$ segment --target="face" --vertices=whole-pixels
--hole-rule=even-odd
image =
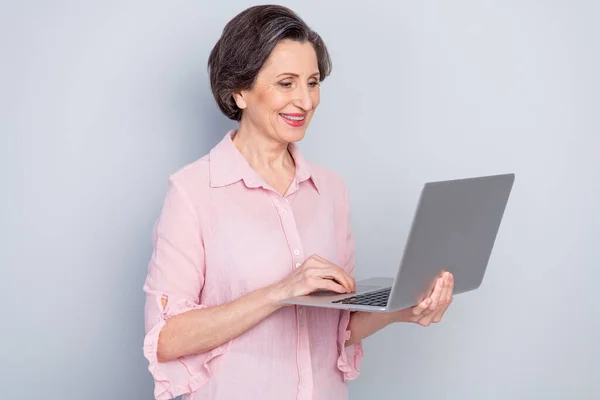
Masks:
[[[316,53],[311,43],[286,40],[278,43],[265,64],[257,76],[254,87],[248,91],[243,91],[234,95],[237,105],[243,110],[241,124],[259,133],[283,143],[296,142],[303,138],[308,125],[320,100],[319,73]]]

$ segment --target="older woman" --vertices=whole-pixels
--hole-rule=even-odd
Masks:
[[[173,174],[153,238],[154,247],[144,288],[146,299],[144,352],[155,382],[155,398],[168,399],[184,394],[184,399],[347,400],[346,381],[357,378],[363,354],[361,340],[392,322],[411,322],[426,325],[440,320],[452,298],[453,281],[450,275],[441,276],[429,299],[412,308],[388,314],[354,312],[281,305],[283,299],[323,289],[344,293],[354,291],[354,241],[350,225],[349,197],[344,183],[336,173],[305,161],[295,143],[302,139],[319,103],[320,85],[330,72],[331,62],[322,39],[289,9],[277,6],[256,6],[243,11],[228,23],[209,57],[210,80],[215,99],[225,116],[240,122],[238,129],[226,133],[210,153]]]

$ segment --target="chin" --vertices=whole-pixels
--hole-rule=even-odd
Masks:
[[[306,128],[286,128],[279,131],[277,136],[282,140],[289,143],[292,142],[297,142],[302,140],[305,136]]]
[[[277,129],[277,137],[286,142],[297,142],[303,139],[305,135],[308,126],[309,120],[307,120],[303,126],[296,127],[290,126],[284,122],[278,124]]]

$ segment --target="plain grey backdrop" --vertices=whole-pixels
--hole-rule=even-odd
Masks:
[[[481,289],[457,298],[441,324],[429,327],[394,325],[365,340],[365,357],[360,378],[350,384],[351,399],[596,399],[600,396],[599,253],[600,46],[599,3],[594,1],[404,1],[332,2],[303,0],[286,2],[323,36],[334,60],[333,74],[322,85],[322,102],[301,146],[308,159],[336,170],[345,178],[352,196],[354,229],[358,247],[356,276],[392,275],[397,268],[420,188],[427,181],[509,172],[516,172],[517,179]],[[5,399],[151,399],[154,386],[142,354],[144,297],[142,287],[151,250],[150,230],[159,212],[169,174],[206,153],[234,124],[220,114],[210,94],[205,61],[226,22],[255,1],[5,1],[0,1],[0,150],[2,191],[0,213],[0,292],[3,309],[0,333],[0,398]]]

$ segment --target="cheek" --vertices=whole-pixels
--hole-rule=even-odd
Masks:
[[[285,94],[270,90],[263,93],[259,100],[261,105],[262,110],[265,112],[278,112],[284,108],[289,102],[289,96]]]

